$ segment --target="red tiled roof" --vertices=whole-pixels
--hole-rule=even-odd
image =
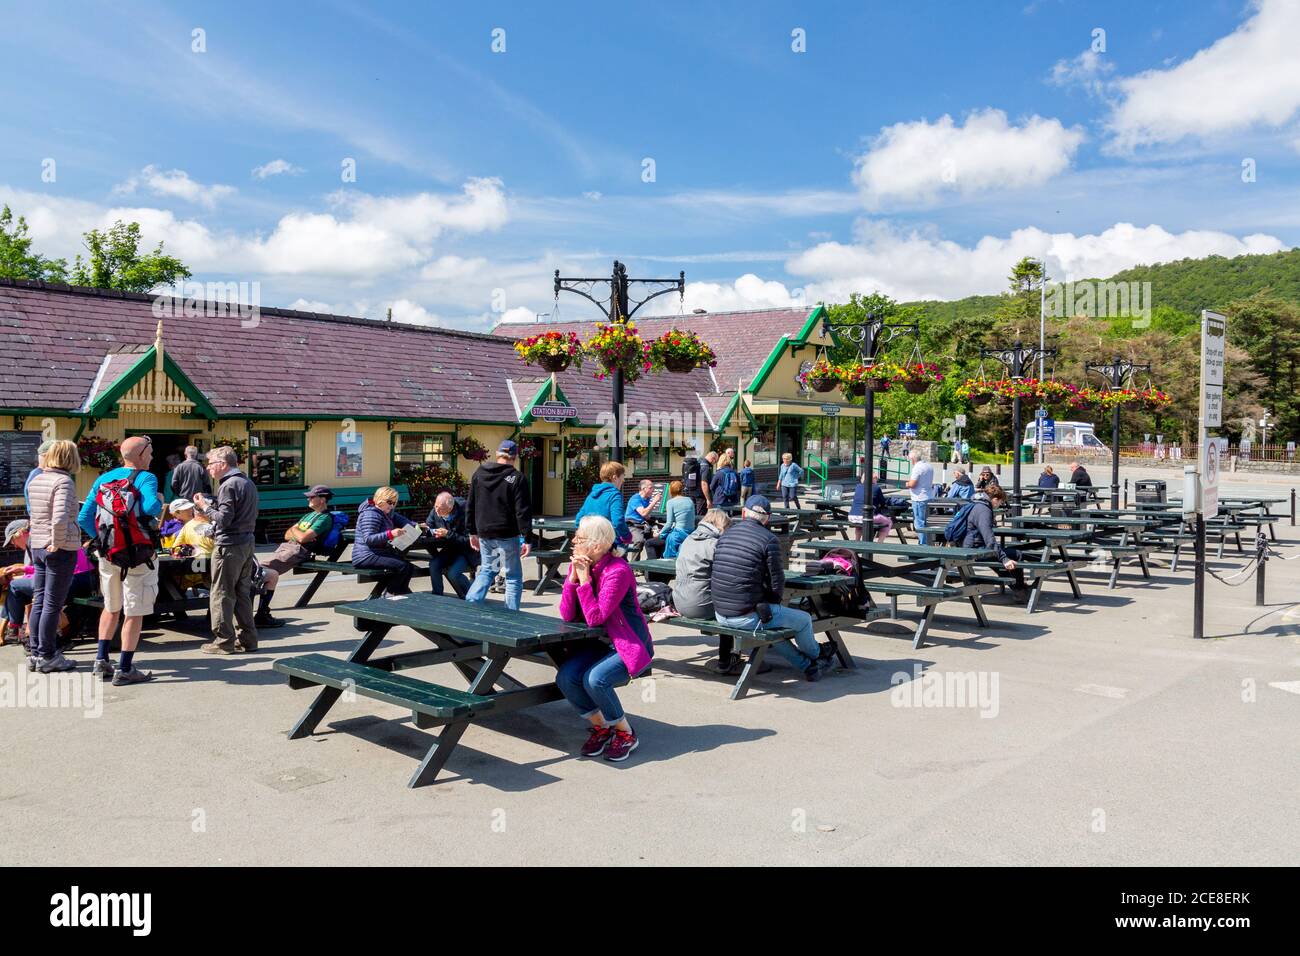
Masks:
[[[733,394],[739,382],[747,388],[783,335],[793,338],[800,332],[814,308],[775,309],[664,316],[638,317],[633,320],[642,336],[648,340],[675,328],[692,330],[713,347],[719,360],[714,372],[719,392]],[[494,328],[492,335],[520,338],[550,329],[573,331],[585,336],[593,331],[594,321],[545,324],[502,323]]]
[[[163,318],[165,350],[222,416],[329,417],[359,416],[513,423],[518,417],[506,380],[535,378],[537,370],[521,365],[510,340],[501,336],[270,308],[261,309],[256,324],[245,329],[238,314],[211,303],[214,314],[186,315],[183,309]],[[23,373],[0,375],[0,408],[80,411],[94,386],[101,392],[154,342],[158,318],[152,313],[155,297],[0,279],[0,363]],[[688,375],[653,375],[626,388],[629,410],[699,413],[695,392],[714,391],[707,369]],[[589,371],[568,370],[559,376],[560,387],[586,423],[610,408],[610,383],[595,381]],[[515,388],[521,404],[526,404],[540,387],[536,382]],[[110,354],[107,371],[96,387],[96,377]]]

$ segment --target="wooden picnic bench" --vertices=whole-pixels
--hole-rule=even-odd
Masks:
[[[923,610],[914,632],[913,649],[921,648],[939,605],[947,601],[968,600],[980,627],[987,627],[989,623],[980,597],[997,589],[997,584],[975,580],[971,569],[975,562],[990,560],[997,556],[991,549],[970,549],[948,546],[897,544],[893,542],[858,541],[840,541],[822,539],[807,542],[802,546],[818,555],[837,550],[848,550],[871,561],[870,567],[862,567],[863,586],[874,609],[876,594],[890,599],[890,617],[898,620],[898,597],[912,597]],[[905,580],[906,575],[933,569],[932,583],[926,584]],[[870,560],[877,556],[891,556],[912,560],[904,565],[886,565]],[[949,572],[956,572],[960,583],[952,586],[946,583]],[[896,577],[900,580],[881,580],[885,577]]]
[[[443,728],[407,784],[414,788],[435,782],[470,723],[485,716],[509,713],[563,698],[554,681],[528,686],[504,671],[516,658],[558,667],[568,650],[604,636],[604,630],[529,612],[511,611],[493,604],[468,604],[457,598],[422,593],[354,602],[336,607],[337,612],[354,618],[366,628],[365,635],[345,661],[312,653],[275,661],[274,670],[288,676],[290,688],[320,687],[317,697],[289,733],[289,740],[310,736],[344,692],[411,710],[413,723],[420,729]],[[381,643],[396,627],[408,627],[433,644],[433,648],[372,657]],[[465,692],[395,672],[451,663],[469,683]]]
[[[255,534],[265,542],[267,538],[267,526],[270,518],[304,514],[307,509],[304,489],[259,489],[259,511]],[[350,509],[355,513],[361,504],[372,496],[377,486],[333,487],[329,506],[330,510]],[[411,500],[409,488],[405,483],[392,486],[398,493],[398,506],[408,505]]]

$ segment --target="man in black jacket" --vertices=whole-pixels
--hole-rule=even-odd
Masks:
[[[1076,461],[1071,463],[1072,472],[1070,482],[1079,488],[1090,487],[1093,485],[1089,474],[1082,464]]]
[[[465,502],[446,491],[438,495],[426,521],[426,526],[429,530],[428,549],[431,555],[430,566],[431,593],[441,596],[444,592],[442,579],[444,574],[458,596],[464,598],[470,585],[467,573],[474,564],[477,553],[471,548],[467,526]]]
[[[999,485],[989,484],[986,491],[976,492],[968,509],[966,520],[966,530],[960,546],[966,548],[993,550],[1014,581],[1012,597],[1023,603],[1028,597],[1023,570],[1019,569],[1016,563],[1020,556],[1016,550],[1004,548],[994,531],[993,508],[1005,505],[1006,501],[1005,491]]]
[[[472,477],[466,503],[466,523],[471,547],[482,555],[479,571],[465,598],[468,602],[483,602],[498,571],[504,571],[506,580],[504,603],[510,610],[519,610],[522,590],[522,559],[530,552],[526,540],[531,531],[531,494],[526,478],[513,466],[519,452],[515,441],[505,440],[499,445],[496,463],[480,465]]]
[[[196,494],[210,494],[211,488],[209,477],[203,463],[199,461],[199,452],[197,446],[189,445],[184,449],[184,459],[171,473],[170,492],[174,498],[194,500]],[[162,489],[166,493],[168,489]]]
[[[750,495],[743,508],[741,521],[732,525],[720,537],[715,548],[710,584],[716,620],[724,625],[748,630],[790,628],[797,632],[793,643],[781,642],[773,646],[810,681],[816,681],[833,665],[834,644],[819,645],[814,637],[811,615],[801,610],[781,605],[785,581],[780,547],[775,535],[766,527],[771,505],[764,495]]]

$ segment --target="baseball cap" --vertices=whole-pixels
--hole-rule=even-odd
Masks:
[[[172,501],[169,505],[169,509],[172,514],[176,514],[181,511],[195,509],[194,503],[188,499],[178,498]]]
[[[746,500],[744,504],[744,509],[753,513],[765,516],[769,516],[771,506],[768,497],[761,495],[750,495]]]
[[[29,530],[30,525],[28,519],[14,519],[8,523],[5,529],[4,547],[9,547],[14,537],[18,534]]]
[[[321,496],[332,499],[333,493],[329,487],[322,484],[315,484],[304,493],[306,497]]]
[[[512,458],[517,457],[518,451],[518,445],[512,440],[507,439],[501,442],[497,449],[498,455],[506,455]]]

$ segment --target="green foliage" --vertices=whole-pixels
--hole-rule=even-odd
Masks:
[[[49,259],[31,250],[33,240],[28,234],[28,228],[25,217],[19,216],[15,222],[10,206],[6,205],[0,211],[0,277],[7,278],[61,282],[66,280],[67,262],[61,259]]]
[[[85,243],[89,253],[87,262],[78,254],[73,268],[71,280],[73,284],[128,292],[147,293],[161,286],[167,286],[191,276],[190,270],[177,258],[164,254],[161,241],[152,253],[140,254],[140,227],[138,223],[126,224],[119,220],[105,234],[96,228],[85,234]]]

